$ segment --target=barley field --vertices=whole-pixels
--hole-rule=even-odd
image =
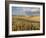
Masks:
[[[19,31],[32,30],[40,30],[40,16],[12,16],[12,31]]]

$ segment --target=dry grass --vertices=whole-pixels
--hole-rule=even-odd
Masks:
[[[12,19],[12,31],[18,31],[31,30],[40,30],[40,17],[38,16],[13,16]]]

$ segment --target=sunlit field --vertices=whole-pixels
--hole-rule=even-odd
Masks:
[[[40,16],[12,16],[12,31],[20,31],[33,30],[40,30]]]

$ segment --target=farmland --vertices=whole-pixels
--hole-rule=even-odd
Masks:
[[[40,16],[12,16],[12,31],[19,31],[32,30],[40,30]]]

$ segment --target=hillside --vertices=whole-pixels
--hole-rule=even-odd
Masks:
[[[12,27],[13,29],[11,30],[16,31],[29,30],[39,30],[40,28],[40,17],[38,16],[13,16],[12,19]]]

